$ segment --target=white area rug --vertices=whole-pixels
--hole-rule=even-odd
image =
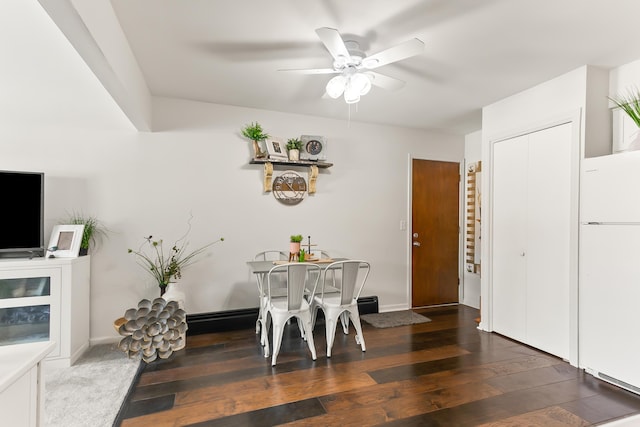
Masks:
[[[130,359],[113,344],[92,346],[72,367],[49,371],[45,371],[45,426],[52,427],[111,427],[116,417],[134,379],[141,362],[137,359]]]
[[[404,311],[399,311],[380,313],[376,313],[361,315],[360,319],[368,323],[377,328],[386,328],[407,325],[430,322],[432,320],[410,310],[402,310]]]

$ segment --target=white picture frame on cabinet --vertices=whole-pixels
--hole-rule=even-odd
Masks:
[[[49,258],[73,258],[78,257],[84,229],[84,224],[74,225],[58,225],[54,226],[47,249],[47,254],[45,255]]]

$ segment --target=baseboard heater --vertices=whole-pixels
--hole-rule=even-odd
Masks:
[[[188,328],[187,335],[193,335],[234,330],[255,328],[258,312],[258,308],[251,308],[214,312],[191,314],[187,314],[187,320]],[[379,308],[377,295],[358,298],[358,308],[360,314],[378,313]],[[318,320],[323,319],[322,312],[319,312]]]
[[[617,379],[601,372],[599,372],[589,368],[585,368],[586,372],[596,377],[619,387],[623,388],[636,394],[640,394],[640,388],[633,385]]]

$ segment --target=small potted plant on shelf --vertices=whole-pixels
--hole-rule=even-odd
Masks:
[[[87,255],[89,250],[90,246],[96,246],[100,242],[102,238],[106,236],[107,230],[96,217],[76,212],[72,212],[62,223],[65,224],[84,225],[83,233],[81,241],[79,255],[82,256]]]
[[[635,89],[635,91],[629,90],[627,96],[609,97],[609,98],[616,106],[622,110],[631,118],[638,128],[635,134],[635,137],[626,150],[635,150],[640,149],[640,89]]]
[[[298,138],[290,138],[292,139],[288,139],[286,147],[288,151],[289,159],[289,160],[293,161],[297,161],[299,160],[299,156],[300,150],[302,147],[302,141]]]
[[[261,125],[257,122],[253,122],[246,125],[241,131],[243,136],[251,140],[253,144],[254,154],[254,158],[261,158],[265,157],[264,151],[260,148],[259,141],[269,138],[269,134],[265,133]]]

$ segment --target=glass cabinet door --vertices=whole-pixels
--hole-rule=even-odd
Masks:
[[[58,344],[52,353],[59,352],[59,333],[51,326],[60,321],[59,307],[60,295],[60,271],[53,269],[31,269],[22,271],[0,271],[0,345],[9,345],[40,341],[56,341]]]

